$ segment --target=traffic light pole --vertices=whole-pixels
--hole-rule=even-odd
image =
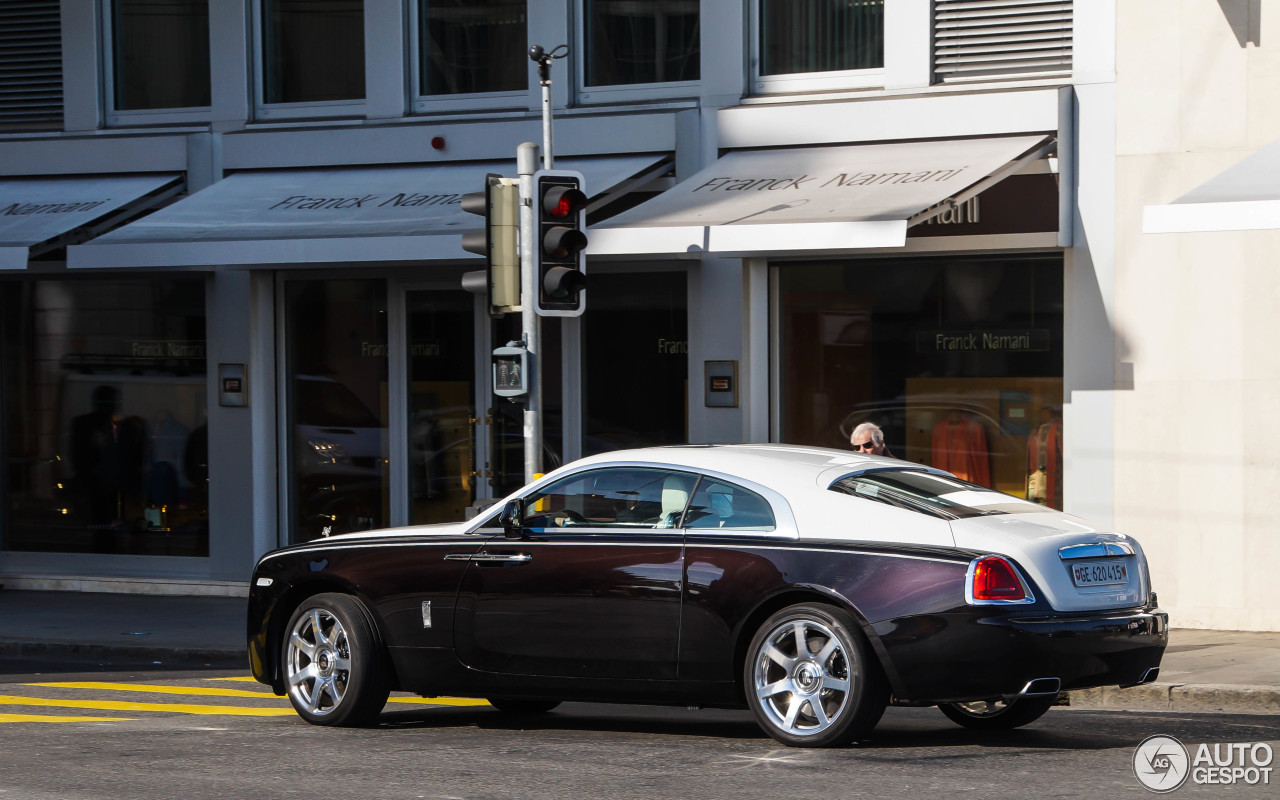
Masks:
[[[525,482],[531,482],[535,475],[542,473],[542,444],[543,440],[541,346],[540,316],[534,312],[534,299],[537,295],[537,253],[533,218],[534,186],[534,174],[538,169],[539,148],[537,144],[527,142],[520,145],[517,152],[517,169],[519,184],[520,275],[523,341],[528,354],[529,388],[523,415]],[[544,87],[544,99],[548,93]]]

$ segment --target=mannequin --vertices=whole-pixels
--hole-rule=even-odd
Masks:
[[[963,479],[986,486],[992,485],[986,433],[982,425],[959,410],[951,410],[946,418],[940,421],[934,426],[932,434],[932,465],[950,472]]]

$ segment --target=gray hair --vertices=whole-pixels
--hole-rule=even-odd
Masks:
[[[863,422],[854,428],[850,435],[850,443],[859,437],[859,434],[864,433],[869,434],[873,443],[877,445],[883,444],[884,440],[884,435],[882,429],[877,425],[871,422]]]

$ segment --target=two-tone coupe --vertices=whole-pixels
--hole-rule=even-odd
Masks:
[[[768,735],[791,746],[828,746],[868,735],[888,705],[936,705],[957,723],[979,729],[1013,728],[1040,718],[1063,690],[1110,685],[1138,685],[1155,679],[1167,638],[1167,615],[1158,609],[1142,547],[1129,536],[1095,529],[1083,520],[911,463],[848,452],[786,445],[691,445],[615,452],[586,458],[556,470],[468,522],[334,536],[269,552],[252,575],[248,625],[249,656],[255,677],[289,698],[301,718],[323,726],[375,724],[391,691],[484,698],[504,713],[541,713],[567,700],[748,708]]]

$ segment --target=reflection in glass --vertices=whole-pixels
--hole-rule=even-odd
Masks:
[[[522,90],[527,88],[530,65],[527,54],[526,0],[420,0],[419,11],[420,22],[421,90],[422,95],[444,95]]]
[[[412,525],[464,520],[466,509],[476,498],[476,416],[474,406],[474,336],[472,296],[460,291],[414,291],[406,293],[408,372],[410,519]]]
[[[1061,256],[1043,256],[873,260],[780,265],[777,272],[780,291],[779,342],[780,440],[849,450],[852,430],[868,421],[882,428],[888,448],[896,457],[946,470],[964,479],[1056,508],[1062,508],[1061,409],[1063,386],[1063,274]]]
[[[585,388],[584,454],[594,454],[614,449],[687,442],[688,322],[686,277],[683,272],[591,275],[589,299],[591,312],[583,317],[583,336]]]
[[[324,535],[383,527],[388,523],[387,339],[385,282],[380,280],[287,281],[285,291],[288,429],[291,433],[290,445],[291,541],[304,541]]]
[[[150,280],[30,281],[6,283],[0,298],[0,389],[4,426],[2,431],[4,492],[3,545],[5,550],[82,553],[205,556],[209,554],[204,291],[203,278]]]
[[[883,46],[884,0],[760,0],[760,75],[772,75],[880,68],[884,65]]]
[[[364,4],[362,0],[262,0],[264,103],[308,103],[363,99],[365,94]]]
[[[209,34],[208,0],[113,0],[111,21],[114,104],[116,110],[176,109],[209,106],[210,100]]]
[[[587,57],[585,81],[588,86],[624,85],[698,80],[700,73],[700,20],[698,0],[655,0],[651,3],[632,0],[584,0]]]

